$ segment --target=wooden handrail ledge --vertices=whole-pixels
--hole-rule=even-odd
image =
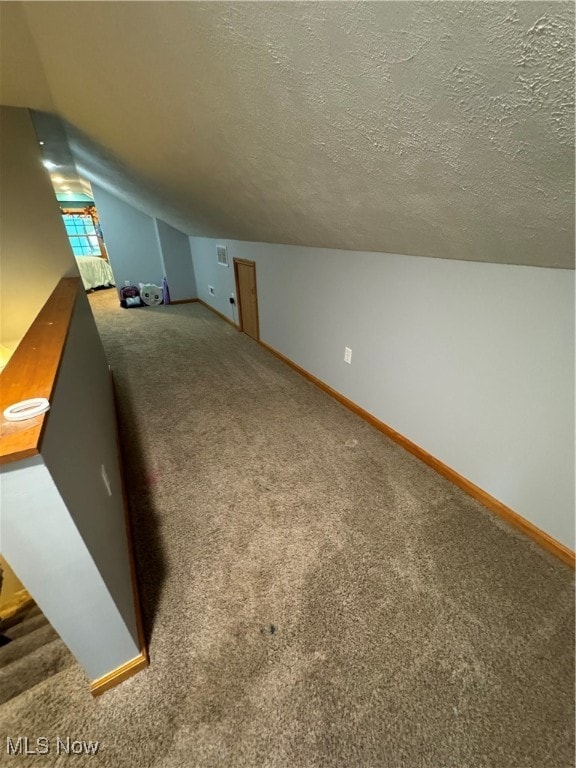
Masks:
[[[42,414],[31,419],[12,423],[4,418],[3,413],[8,406],[26,399],[41,397],[51,400],[61,362],[75,304],[81,284],[79,276],[61,279],[14,352],[0,376],[0,465],[39,455],[43,431],[48,414]]]

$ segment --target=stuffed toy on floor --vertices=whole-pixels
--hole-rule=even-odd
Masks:
[[[153,284],[147,284],[139,283],[140,291],[140,298],[147,306],[156,306],[163,303],[163,291],[161,287]]]

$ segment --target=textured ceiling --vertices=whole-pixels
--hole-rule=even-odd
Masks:
[[[24,9],[43,69],[30,84],[10,77],[13,53],[3,61],[3,102],[47,109],[47,101],[71,125],[72,149],[83,172],[186,231],[209,236],[508,263],[572,267],[574,259],[574,8],[573,2],[410,2],[313,3],[127,2],[24,3]],[[40,81],[44,75],[52,94],[39,96]]]

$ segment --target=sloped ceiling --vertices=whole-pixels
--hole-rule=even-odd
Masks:
[[[207,236],[530,265],[574,267],[574,5],[570,2],[411,2],[225,2],[78,2],[22,4],[56,112],[71,125],[72,147],[85,173],[128,196],[185,231]],[[12,76],[10,56],[3,62],[4,102],[46,109],[46,99]]]

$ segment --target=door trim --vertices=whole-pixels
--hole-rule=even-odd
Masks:
[[[239,264],[255,268],[254,269],[254,282],[256,305],[257,339],[256,339],[259,343],[260,339],[259,312],[258,301],[257,285],[256,262],[254,261],[243,259],[235,258],[233,259],[234,269],[235,286],[236,292],[236,297],[238,304],[238,330],[244,332],[242,316],[242,310],[240,293],[239,289],[238,266]]]

